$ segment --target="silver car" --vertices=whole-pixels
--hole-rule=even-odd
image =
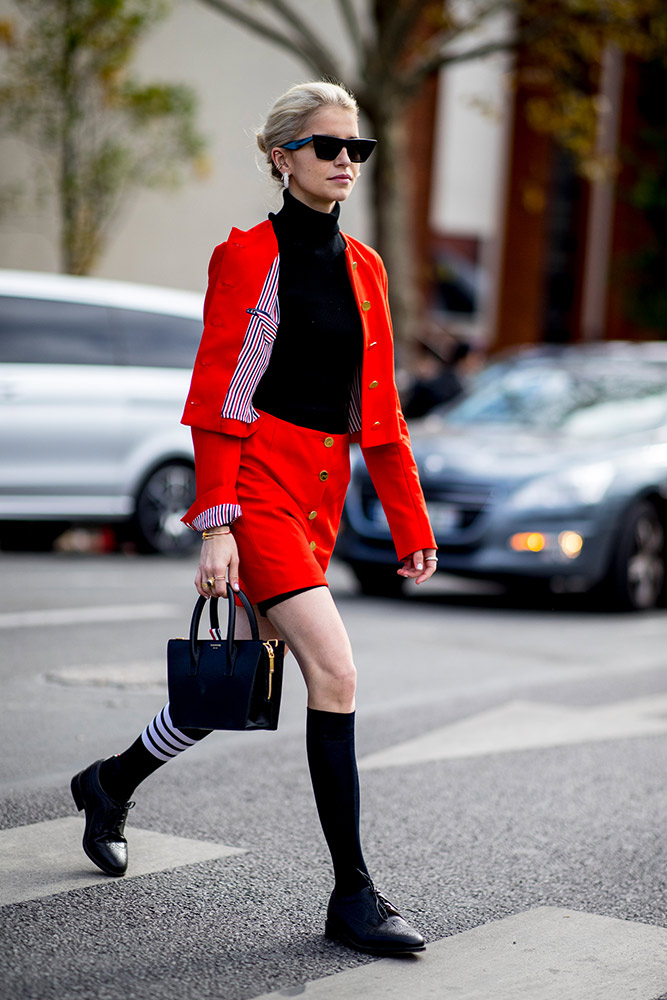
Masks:
[[[190,430],[179,423],[201,331],[202,298],[196,293],[70,276],[0,270],[0,546],[7,548],[33,547],[31,541],[48,542],[70,524],[114,524],[119,534],[132,537],[141,551],[176,553],[191,549],[198,536],[180,522],[194,495],[194,472]]]
[[[607,343],[523,348],[493,364],[481,375],[467,397],[411,426],[412,442],[437,543],[440,571],[536,589],[542,583],[558,593],[593,594],[603,606],[645,610],[666,603],[667,521],[667,343]],[[404,583],[396,574],[396,559],[385,517],[365,468],[359,461],[353,472],[337,554],[351,565],[365,593],[396,594]]]

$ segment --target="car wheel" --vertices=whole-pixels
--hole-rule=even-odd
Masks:
[[[140,551],[165,554],[184,554],[193,550],[201,539],[180,520],[195,499],[195,474],[192,466],[183,462],[171,462],[160,467],[151,473],[138,493],[133,524],[134,539]]]
[[[399,597],[402,593],[404,582],[404,578],[397,575],[395,570],[392,566],[380,564],[359,563],[355,562],[350,565],[360,585],[361,592],[367,596],[390,597]]]
[[[655,505],[648,501],[642,501],[631,508],[619,534],[617,548],[609,579],[613,597],[617,606],[629,610],[646,610],[656,607],[663,600],[665,585],[665,529]]]

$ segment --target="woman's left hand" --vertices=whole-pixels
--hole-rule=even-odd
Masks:
[[[404,560],[401,568],[397,571],[399,575],[409,579],[415,579],[416,584],[421,584],[431,577],[436,568],[436,549],[417,550]]]

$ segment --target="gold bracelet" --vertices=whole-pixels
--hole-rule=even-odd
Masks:
[[[204,530],[202,533],[202,539],[205,540],[215,537],[218,535],[225,535],[231,533],[231,527],[228,525],[219,526],[216,530]]]

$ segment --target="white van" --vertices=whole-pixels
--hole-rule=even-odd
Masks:
[[[21,548],[21,538],[54,539],[68,524],[112,524],[133,537],[141,551],[176,553],[191,549],[199,537],[179,521],[194,498],[194,470],[190,430],[179,423],[202,327],[202,297],[195,293],[80,277],[0,270],[0,547]]]

